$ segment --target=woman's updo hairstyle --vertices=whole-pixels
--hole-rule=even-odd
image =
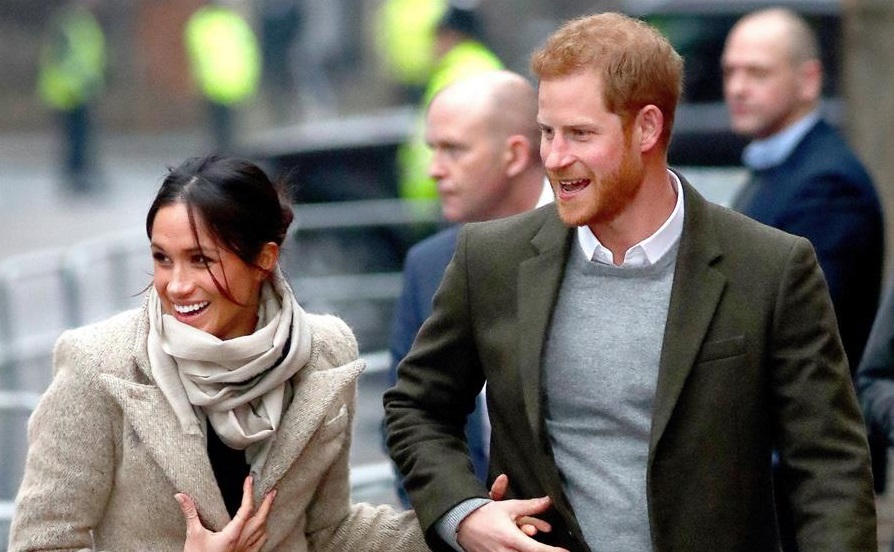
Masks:
[[[264,244],[271,242],[282,245],[293,216],[291,205],[283,186],[272,182],[262,169],[252,162],[242,159],[212,155],[188,159],[176,168],[170,168],[147,214],[146,225],[147,236],[151,239],[153,224],[157,213],[161,208],[180,202],[186,206],[191,227],[198,243],[197,218],[201,220],[220,245],[234,253],[245,263],[254,266]]]

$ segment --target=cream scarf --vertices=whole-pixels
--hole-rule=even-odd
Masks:
[[[310,360],[311,336],[304,311],[298,304],[291,289],[278,268],[271,279],[262,286],[257,327],[253,334],[224,341],[179,321],[170,315],[163,314],[160,300],[154,288],[149,291],[149,322],[148,353],[152,375],[173,409],[185,433],[201,434],[205,415],[224,443],[234,449],[245,450],[252,473],[259,474],[272,444],[284,411],[292,399],[291,378]]]

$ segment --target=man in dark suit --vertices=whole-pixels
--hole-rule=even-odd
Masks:
[[[852,376],[859,366],[878,306],[883,267],[883,221],[881,204],[868,172],[836,129],[821,117],[820,106],[823,73],[816,36],[806,21],[786,8],[771,8],[750,13],[738,21],[727,38],[722,59],[725,97],[734,131],[753,139],[742,155],[751,177],[733,202],[732,207],[754,219],[793,234],[807,238],[812,243],[827,282]],[[884,491],[887,471],[887,445],[874,432],[870,432],[875,491]],[[780,505],[784,538],[788,540],[784,548],[790,552],[798,549],[793,540],[785,504]]]
[[[820,116],[822,69],[816,37],[806,22],[792,11],[780,7],[752,13],[742,18],[729,34],[723,56],[724,90],[733,130],[752,139],[742,157],[751,174],[749,181],[734,201],[733,208],[763,223],[809,239],[814,247],[829,287],[843,343],[853,373],[859,364],[878,305],[882,275],[883,231],[882,209],[874,186],[865,168],[839,133]]]
[[[537,94],[531,83],[519,74],[496,69],[464,78],[444,88],[433,98],[426,115],[426,141],[432,152],[429,175],[436,181],[444,218],[454,225],[414,245],[405,259],[403,288],[395,308],[389,344],[392,361],[391,384],[396,382],[397,363],[408,353],[419,328],[431,312],[431,301],[454,251],[456,239],[461,223],[495,219],[526,211],[552,200],[552,189],[547,185],[538,153],[539,129],[536,124]],[[487,438],[488,426],[482,403],[471,415],[467,427],[470,456],[479,479],[485,480],[487,471]],[[397,492],[404,505],[410,505],[402,486],[398,484]]]
[[[553,34],[531,62],[539,81],[540,152],[557,201],[527,214],[464,226],[429,317],[399,369],[398,383],[385,394],[389,450],[400,468],[429,545],[435,550],[574,550],[723,552],[778,550],[779,539],[774,512],[774,491],[793,504],[799,543],[810,552],[868,551],[877,549],[873,493],[866,439],[826,284],[809,242],[758,223],[703,199],[679,174],[668,169],[666,153],[681,87],[682,60],[659,32],[644,23],[619,14],[606,13],[574,20]],[[486,487],[472,474],[461,429],[485,381],[492,431],[489,475],[508,474],[507,501],[490,502]],[[775,446],[793,475],[785,488],[773,489],[769,457]],[[540,515],[552,528],[530,537],[529,515]]]

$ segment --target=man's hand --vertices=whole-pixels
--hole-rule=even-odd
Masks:
[[[547,497],[524,500],[512,500],[498,501],[505,495],[508,479],[504,474],[497,478],[491,490],[491,498],[497,501],[488,503],[469,514],[459,525],[457,533],[457,542],[468,552],[501,552],[505,551],[530,552],[570,552],[564,549],[550,546],[534,541],[521,526],[530,526],[536,534],[537,526],[531,522],[546,523],[532,516],[547,511],[552,501]]]
[[[180,506],[186,522],[187,536],[183,552],[258,552],[267,541],[266,522],[276,491],[272,490],[267,494],[258,510],[254,512],[252,492],[252,479],[249,475],[244,482],[242,502],[233,519],[219,532],[212,532],[202,525],[192,498],[184,493],[174,495]]]

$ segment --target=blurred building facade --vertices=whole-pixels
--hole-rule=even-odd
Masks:
[[[199,127],[204,117],[200,96],[191,82],[181,33],[188,16],[208,0],[100,0],[99,16],[107,34],[111,56],[108,85],[100,106],[103,127],[113,130],[160,131]],[[248,124],[295,123],[303,118],[365,113],[401,102],[403,98],[374,47],[375,14],[385,0],[275,0],[278,4],[293,2],[302,6],[304,14],[291,59],[299,86],[322,82],[327,86],[295,91],[296,107],[293,121],[271,116],[262,92],[246,107]],[[674,5],[703,4],[714,6],[761,2],[730,0],[692,1],[670,0],[478,0],[485,41],[510,69],[526,74],[530,52],[564,20],[599,10],[646,11]],[[41,129],[49,126],[49,114],[39,105],[34,89],[39,41],[49,14],[62,0],[5,0],[0,3],[0,67],[0,131]],[[253,23],[257,33],[261,31],[263,2],[247,0],[226,0],[239,7]],[[326,103],[324,113],[299,110],[304,95],[304,102]],[[784,0],[797,9],[799,5],[838,3],[834,0]],[[327,10],[314,8],[326,4]]]

